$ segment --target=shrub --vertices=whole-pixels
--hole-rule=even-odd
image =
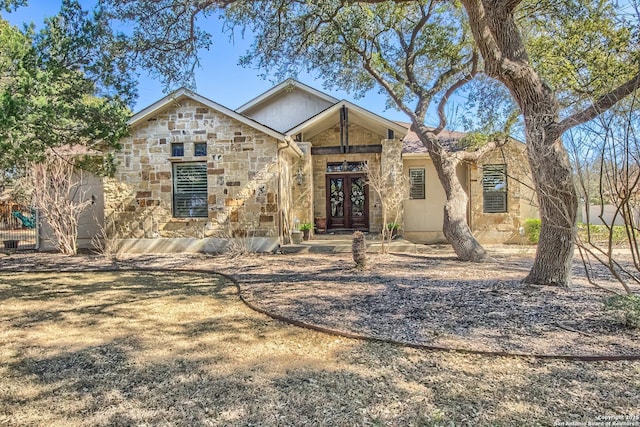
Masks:
[[[623,244],[628,242],[627,230],[625,226],[621,225],[614,225],[610,231],[606,225],[599,225],[589,224],[588,229],[589,233],[591,236],[592,241],[599,242],[605,242],[609,240],[609,234],[611,234],[613,244]],[[580,223],[578,225],[578,232],[583,241],[587,241],[587,231],[586,224]]]
[[[616,296],[609,298],[605,301],[605,310],[614,311],[621,322],[625,326],[633,329],[640,328],[640,297],[635,295],[616,295]]]
[[[541,227],[541,219],[536,219],[530,218],[526,219],[524,223],[525,235],[530,243],[535,244],[539,242],[540,231]]]
[[[302,223],[299,228],[300,231],[310,230],[313,228],[313,224],[308,222],[304,222],[306,223]]]

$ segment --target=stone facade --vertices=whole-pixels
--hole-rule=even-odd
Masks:
[[[131,136],[122,140],[122,150],[115,154],[119,166],[114,178],[105,182],[105,212],[107,228],[113,238],[120,239],[242,237],[249,236],[278,238],[280,220],[280,195],[289,183],[281,180],[280,173],[288,177],[289,155],[279,149],[279,141],[235,119],[188,98],[183,98],[144,122],[132,127]],[[182,163],[207,164],[207,216],[202,218],[177,218],[173,211],[173,184],[174,165]],[[195,143],[206,144],[206,155],[195,155]],[[183,144],[183,156],[172,155],[172,144]]]
[[[383,145],[382,153],[353,153],[322,155],[313,155],[311,160],[313,173],[313,218],[327,218],[327,194],[326,181],[328,163],[351,162],[366,162],[369,168],[381,168],[381,162],[392,162],[402,167],[401,144],[400,140],[388,140],[383,136],[356,124],[349,124],[349,146]],[[369,191],[369,229],[373,232],[379,232],[382,227],[382,214],[380,200],[374,191]],[[340,127],[336,125],[310,139],[314,147],[330,147],[340,146]]]
[[[530,171],[526,155],[526,145],[515,141],[510,141],[502,147],[484,155],[477,164],[470,166],[470,217],[471,227],[476,237],[483,243],[516,243],[520,241],[519,229],[527,218],[536,218],[538,214]],[[503,213],[485,213],[483,207],[483,166],[506,164],[507,182],[507,211]]]

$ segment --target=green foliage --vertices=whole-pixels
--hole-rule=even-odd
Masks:
[[[605,309],[614,312],[617,316],[622,324],[630,328],[640,328],[640,297],[633,295],[616,295],[616,296],[609,298],[605,301]]]
[[[634,15],[629,5],[625,6],[612,1],[595,0],[581,1],[574,0],[568,1],[543,0],[526,2],[521,9],[521,21],[524,27],[528,52],[537,71],[558,93],[559,99],[563,105],[578,108],[609,91],[638,72],[638,67],[640,63],[638,17]]]
[[[609,228],[607,225],[597,225],[591,224],[587,225],[583,223],[578,223],[578,232],[582,241],[587,241],[589,235],[592,242],[599,242],[608,241],[610,237],[613,244],[622,244],[628,242],[627,228],[622,225],[615,225]]]
[[[396,231],[398,230],[400,226],[398,223],[394,222],[389,222],[391,223],[387,223],[387,230],[392,231]]]
[[[300,224],[300,225],[299,229],[302,231],[308,230],[312,230],[313,228],[313,224],[308,222],[307,222]]]
[[[5,10],[9,12],[11,12],[15,10],[19,7],[24,6],[27,4],[27,0],[3,0],[1,1],[0,2],[0,11]]]
[[[525,235],[530,243],[537,244],[539,241],[541,226],[541,219],[536,219],[530,218],[525,220],[524,225]]]
[[[3,154],[0,160],[0,169],[12,169],[33,161],[42,161],[47,150],[63,147],[67,150],[74,146],[84,146],[84,152],[94,155],[118,147],[118,142],[127,132],[127,120],[130,115],[127,103],[132,101],[135,94],[132,75],[122,71],[125,66],[115,50],[117,44],[99,11],[89,17],[75,0],[64,0],[60,14],[46,20],[43,29],[37,33],[30,29],[20,31],[0,18],[0,44],[9,48],[0,51],[0,150]]]

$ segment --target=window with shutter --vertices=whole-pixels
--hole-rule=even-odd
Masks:
[[[196,163],[175,163],[173,166],[173,211],[175,217],[208,217],[207,200],[208,196],[207,189],[207,162],[198,162]]]
[[[507,184],[506,165],[502,164],[498,164],[494,165],[483,165],[483,172],[482,184],[483,188],[483,213],[502,213],[507,212]]]
[[[425,168],[409,168],[410,189],[410,193],[409,195],[410,199],[425,199]]]

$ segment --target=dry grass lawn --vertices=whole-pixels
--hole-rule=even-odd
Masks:
[[[640,362],[576,362],[496,357],[420,351],[386,344],[377,344],[326,335],[283,324],[248,309],[238,299],[235,286],[220,276],[203,273],[166,272],[160,273],[123,270],[112,272],[0,272],[0,425],[87,426],[118,425],[339,425],[552,425],[559,422],[584,423],[606,416],[640,417]]]

